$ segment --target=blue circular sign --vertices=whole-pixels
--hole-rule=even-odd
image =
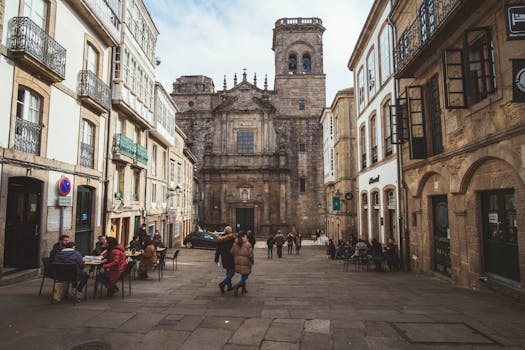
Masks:
[[[60,179],[58,189],[59,193],[63,196],[67,196],[70,193],[71,189],[71,182],[69,178],[65,177],[64,177]]]

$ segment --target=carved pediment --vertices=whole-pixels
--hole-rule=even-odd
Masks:
[[[220,95],[222,101],[214,110],[214,112],[232,112],[239,111],[243,112],[250,111],[261,111],[274,112],[275,108],[267,98],[266,99],[265,93],[253,85],[247,82],[242,82],[232,89]]]

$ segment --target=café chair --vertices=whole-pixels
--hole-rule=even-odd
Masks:
[[[164,252],[160,254],[159,253],[156,265],[154,267],[158,272],[159,277],[159,281],[161,280],[163,276],[163,272],[165,264],[166,253]]]
[[[53,282],[53,291],[55,290],[56,282],[67,283],[66,291],[69,293],[70,285],[76,286],[78,281],[77,276],[77,265],[73,263],[54,263],[52,264],[55,274]],[[77,291],[75,287],[75,298],[73,301],[74,305],[76,301],[76,295]],[[51,303],[53,303],[53,292],[51,298]]]
[[[125,295],[124,288],[125,279],[129,280],[128,281],[129,296],[131,296],[131,288],[132,272],[137,261],[133,260],[129,262],[128,262],[125,269],[119,278],[119,281],[121,281],[121,283],[122,299],[124,299],[124,293]]]
[[[178,257],[180,250],[181,249],[177,249],[174,253],[172,257],[167,257],[170,259],[172,259],[173,263],[173,271],[177,270],[178,268]]]
[[[47,278],[54,279],[55,275],[52,264],[51,265],[50,259],[49,257],[45,257],[41,259],[42,261],[42,266],[43,270],[42,273],[42,277],[40,289],[38,295],[40,296],[42,292],[43,287],[45,278]]]

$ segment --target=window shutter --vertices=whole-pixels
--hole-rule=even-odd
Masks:
[[[465,82],[463,52],[461,49],[445,49],[442,51],[443,69],[445,81],[444,87],[445,89],[445,105],[447,109],[459,109],[467,107],[465,89]]]
[[[478,28],[473,28],[466,30],[463,34],[463,43],[465,79],[466,83],[465,85],[466,95],[469,97],[473,97],[477,94],[481,94],[481,98],[485,98],[489,94],[493,93],[496,89],[494,51],[493,44],[490,33],[490,27],[482,27]],[[481,43],[481,57],[471,57],[471,47],[477,43]],[[478,67],[478,70],[481,71],[481,77],[472,76],[472,69],[476,69],[473,67]],[[482,83],[480,84],[479,91],[476,90],[473,84],[473,80],[481,79]]]
[[[423,159],[427,157],[426,141],[425,122],[423,99],[423,90],[422,86],[407,86],[406,91],[408,110],[409,131],[410,153],[411,159]]]
[[[392,144],[400,144],[404,143],[407,139],[408,134],[407,125],[408,125],[407,120],[408,115],[407,111],[406,98],[399,98],[396,105],[389,105],[390,115],[390,124],[392,140]]]

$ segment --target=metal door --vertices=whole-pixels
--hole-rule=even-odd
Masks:
[[[452,274],[450,254],[450,237],[448,213],[448,205],[447,196],[433,196],[432,199],[433,225],[434,247],[434,269],[439,272],[448,276]]]
[[[517,239],[517,224],[515,204],[515,197],[513,189],[496,191],[483,192],[481,196],[482,202],[482,215],[484,239],[484,266],[486,272],[492,273],[514,281],[520,282],[518,246]]]
[[[75,239],[76,249],[84,255],[89,255],[93,249],[94,240],[93,236],[92,217],[93,195],[94,190],[92,188],[85,186],[79,186],[77,192],[76,220]]]
[[[248,230],[252,230],[253,232],[254,224],[254,208],[236,208],[236,231],[238,231],[242,230],[246,232]]]
[[[40,181],[29,178],[20,178],[17,177],[8,179],[8,187],[7,210],[5,239],[4,256],[4,266],[15,268],[33,268],[38,266],[38,257],[41,215],[41,192],[42,184]]]

